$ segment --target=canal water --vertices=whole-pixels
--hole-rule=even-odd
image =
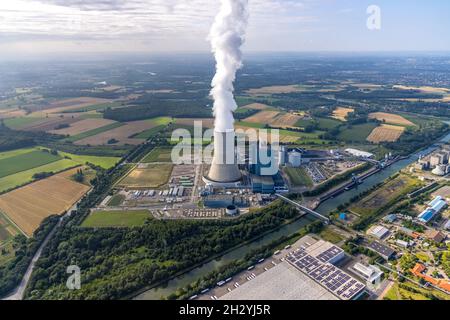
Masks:
[[[179,288],[184,287],[216,269],[234,260],[243,258],[249,252],[262,246],[266,245],[283,236],[288,236],[294,233],[312,221],[309,217],[304,217],[291,224],[285,226],[276,231],[265,236],[245,246],[236,249],[228,253],[217,259],[204,264],[180,276],[169,281],[164,285],[146,291],[134,298],[140,300],[157,300],[174,292]],[[434,144],[433,145],[414,154],[407,159],[401,160],[380,172],[368,178],[360,185],[356,188],[352,189],[322,203],[316,210],[322,214],[327,215],[341,204],[348,202],[352,198],[369,189],[388,178],[390,176],[414,162],[422,155],[428,154],[437,148]],[[450,133],[439,141],[441,142],[450,142]]]

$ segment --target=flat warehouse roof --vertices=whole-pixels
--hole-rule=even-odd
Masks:
[[[221,297],[220,300],[339,300],[334,295],[306,275],[300,272],[286,262],[282,262],[265,272],[259,275],[254,279],[245,283],[232,291]]]

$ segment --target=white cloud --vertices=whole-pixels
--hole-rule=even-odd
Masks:
[[[0,2],[0,38],[2,42],[21,41],[25,38],[37,41],[43,38],[48,42],[53,38],[61,43],[65,39],[69,41],[81,40],[122,41],[136,44],[139,41],[154,45],[160,43],[159,49],[167,47],[177,49],[206,49],[208,45],[205,40],[210,26],[218,8],[219,0],[9,0]],[[304,5],[302,1],[288,0],[250,0],[250,27],[249,38],[254,34],[258,33],[282,31],[297,25],[314,21],[313,17],[304,15]],[[184,47],[177,48],[177,43]]]

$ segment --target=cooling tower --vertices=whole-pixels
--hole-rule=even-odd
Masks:
[[[228,130],[225,132],[214,131],[214,154],[209,173],[207,177],[205,177],[207,182],[216,185],[221,185],[225,186],[235,184],[241,180],[241,175],[236,161],[235,144],[235,134],[234,130]]]

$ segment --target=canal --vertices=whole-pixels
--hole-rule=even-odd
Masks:
[[[180,276],[168,281],[165,285],[148,290],[134,298],[140,300],[157,300],[167,296],[175,291],[179,288],[184,287],[216,269],[234,260],[243,258],[249,252],[262,246],[266,245],[283,236],[288,236],[296,232],[301,228],[313,221],[310,217],[304,217],[269,234],[245,246],[237,248],[219,258],[206,263]],[[356,188],[352,189],[322,203],[316,210],[320,213],[327,215],[341,204],[348,202],[352,198],[376,185],[395,173],[406,167],[418,159],[420,155],[428,154],[437,148],[434,144],[433,145],[414,154],[409,158],[399,161],[382,171],[368,178],[360,185]],[[440,142],[450,142],[450,133],[440,140]]]

